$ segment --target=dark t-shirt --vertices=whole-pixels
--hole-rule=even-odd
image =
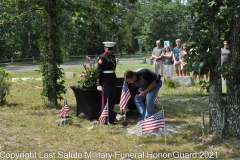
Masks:
[[[142,69],[138,69],[134,71],[135,75],[136,73],[137,79],[132,85],[135,87],[141,87],[145,89],[146,88],[155,80],[157,81],[157,74],[150,70],[145,68],[140,68]]]

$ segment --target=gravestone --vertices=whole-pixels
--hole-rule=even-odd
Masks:
[[[176,82],[182,86],[193,86],[194,82],[191,76],[181,76],[177,77],[172,77],[171,79]]]
[[[56,120],[56,123],[59,125],[66,125],[71,123],[72,122],[72,118],[63,118]]]
[[[74,77],[74,73],[72,72],[66,72],[65,75],[67,79],[73,79]]]

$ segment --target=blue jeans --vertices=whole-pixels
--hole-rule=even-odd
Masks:
[[[145,96],[139,96],[136,94],[134,98],[134,101],[136,106],[142,117],[142,120],[144,120],[149,117],[153,115],[154,111],[154,101],[158,92],[159,91],[161,86],[162,86],[162,82],[160,79],[159,81],[156,85],[154,89],[153,89]],[[139,90],[139,91],[143,91],[145,89],[140,87]],[[144,100],[146,97],[146,104],[145,106]]]

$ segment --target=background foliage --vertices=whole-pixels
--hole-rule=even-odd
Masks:
[[[62,0],[58,2],[58,12],[61,12],[61,28],[63,36],[61,49],[64,56],[73,56],[101,54],[103,51],[102,41],[114,41],[118,42],[118,48],[120,53],[126,52],[133,55],[139,48],[137,39],[142,39],[141,49],[150,51],[155,45],[157,39],[174,41],[175,38],[179,38],[185,27],[188,23],[187,19],[184,15],[187,5],[183,5],[178,1],[172,2],[168,0],[139,2],[124,0],[104,0],[100,2],[96,0]],[[2,14],[0,16],[0,59],[4,59],[12,57],[17,58],[41,57],[42,48],[41,43],[43,39],[45,27],[44,14],[44,8],[46,2],[25,0],[5,0],[0,3],[0,9]]]

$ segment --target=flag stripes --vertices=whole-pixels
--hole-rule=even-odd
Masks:
[[[124,80],[124,81],[121,94],[120,103],[119,105],[121,110],[125,110],[131,97],[131,96],[128,86],[127,82]]]
[[[108,102],[107,102],[104,108],[100,117],[99,118],[98,123],[102,124],[105,123],[108,116]]]
[[[164,128],[165,126],[165,124],[163,114],[163,110],[160,111],[153,115],[143,121],[141,125],[142,125],[142,131],[143,133],[155,130],[160,128]]]
[[[119,107],[120,105],[121,110],[125,110],[127,105],[128,105],[129,99],[130,101],[131,95],[129,89],[125,92],[126,91],[122,91],[120,101]]]
[[[61,117],[65,117],[68,113],[70,110],[70,109],[66,100],[64,100],[64,103],[61,110],[60,115]]]

